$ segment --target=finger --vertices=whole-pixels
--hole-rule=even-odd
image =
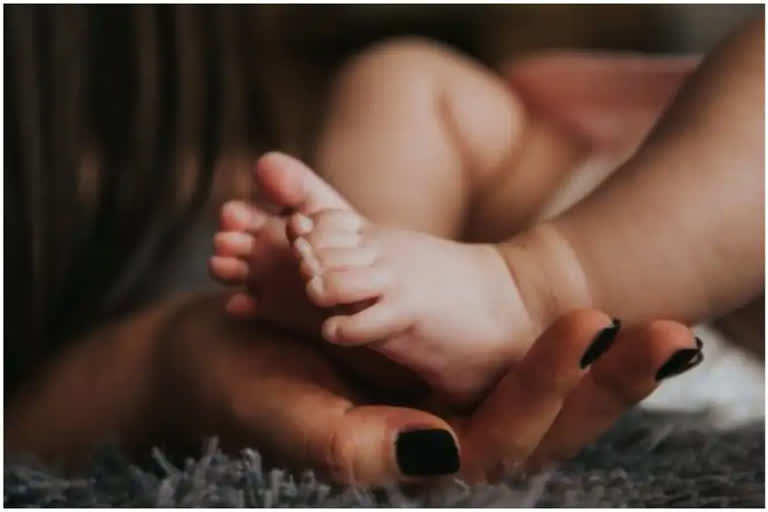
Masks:
[[[531,458],[529,468],[538,469],[553,462],[567,459],[577,454],[582,447],[593,441],[616,422],[622,414],[652,393],[664,378],[693,367],[702,360],[701,344],[686,326],[675,322],[658,321],[641,328],[633,328],[620,333],[613,348],[593,366],[578,386],[566,400],[560,413]]]
[[[378,485],[415,481],[458,472],[460,457],[456,437],[446,422],[435,416],[419,410],[386,406],[354,406],[328,366],[316,365],[301,354],[291,354],[291,343],[280,344],[284,356],[302,363],[302,371],[278,379],[267,376],[251,383],[242,393],[237,405],[238,423],[248,426],[253,441],[275,453],[280,462],[299,469],[314,469],[336,483],[359,486]]]
[[[572,312],[562,317],[542,334],[520,363],[511,368],[472,416],[468,425],[468,431],[464,441],[467,469],[473,477],[492,481],[519,469],[538,444],[558,414],[566,397],[582,378],[589,364],[607,350],[619,327],[604,313],[592,310]]]
[[[433,477],[455,474],[460,470],[460,452],[456,436],[447,423],[438,417],[419,410],[400,407],[372,405],[354,407],[337,421],[334,427],[333,443],[330,447],[325,437],[318,439],[322,460],[333,460],[331,466],[335,481],[355,485],[377,485],[401,482],[414,483]]]

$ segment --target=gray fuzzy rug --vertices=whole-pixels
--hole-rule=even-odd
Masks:
[[[46,469],[27,462],[6,459],[4,471],[4,505],[8,507],[230,507],[348,507],[487,507],[765,507],[764,424],[754,424],[727,431],[701,430],[707,415],[660,415],[637,410],[631,413],[599,442],[556,471],[492,486],[470,488],[456,480],[441,489],[418,494],[397,489],[370,491],[332,487],[317,481],[311,473],[293,475],[282,470],[265,468],[257,451],[247,450],[234,457],[221,454],[214,439],[207,442],[203,456],[196,460],[188,459],[183,467],[175,467],[160,450],[154,449],[149,463],[142,468],[129,463],[114,450],[105,449],[95,457],[89,471],[75,478],[58,476]]]

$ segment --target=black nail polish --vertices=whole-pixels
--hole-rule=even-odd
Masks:
[[[661,367],[658,371],[655,378],[658,381],[680,374],[700,364],[703,360],[703,352],[702,350],[703,344],[700,338],[695,337],[697,348],[683,349],[678,351],[665,363]]]
[[[396,441],[396,450],[397,462],[402,473],[406,475],[438,475],[456,473],[460,466],[459,451],[452,435],[446,430],[438,429],[409,430],[399,434]]]
[[[581,360],[580,365],[581,368],[585,368],[591,364],[611,347],[621,326],[621,323],[619,319],[613,319],[613,325],[603,329],[599,332],[590,346],[585,352]]]

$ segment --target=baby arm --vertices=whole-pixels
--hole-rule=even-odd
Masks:
[[[737,308],[761,293],[763,282],[764,99],[763,68],[763,22],[762,18],[729,37],[708,57],[680,93],[639,151],[605,184],[568,212],[502,244],[502,251],[532,311],[547,319],[564,307],[589,303],[633,323],[661,316],[688,322],[702,321]],[[552,294],[539,292],[543,282]],[[557,280],[540,276],[556,275]]]

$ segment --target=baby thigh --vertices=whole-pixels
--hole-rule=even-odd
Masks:
[[[475,191],[491,178],[509,152],[509,143],[518,139],[522,110],[498,75],[471,60],[437,44],[417,39],[399,39],[377,45],[351,60],[341,71],[331,96],[326,121],[320,132],[315,159],[316,169],[363,214],[375,222],[456,239],[463,233],[470,202]]]

